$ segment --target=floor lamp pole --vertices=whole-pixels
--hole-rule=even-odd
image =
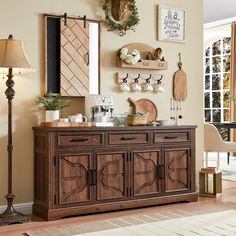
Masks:
[[[13,150],[12,137],[12,99],[14,98],[15,92],[13,88],[14,84],[13,75],[14,77],[12,68],[9,68],[9,72],[7,76],[8,78],[6,82],[7,88],[5,92],[5,94],[8,100],[8,143],[7,147],[8,157],[8,192],[6,196],[5,197],[7,200],[7,207],[5,211],[1,214],[0,215],[0,225],[4,225],[16,223],[25,223],[30,222],[30,217],[23,215],[23,214],[16,211],[13,206],[13,203],[15,195],[12,192],[12,154]]]

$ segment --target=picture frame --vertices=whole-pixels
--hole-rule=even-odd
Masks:
[[[158,5],[158,40],[161,41],[165,41],[176,42],[185,43],[186,41],[186,19],[187,21],[186,14],[186,10],[184,9],[176,8],[160,5]]]

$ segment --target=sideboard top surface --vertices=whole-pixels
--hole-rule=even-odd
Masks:
[[[39,127],[33,127],[34,132],[35,131],[39,130],[50,131],[101,131],[105,130],[110,131],[121,131],[128,130],[126,131],[139,130],[176,130],[189,129],[193,129],[197,128],[197,125],[180,125],[178,126],[172,125],[170,126],[135,126],[117,127],[43,127],[37,126]]]

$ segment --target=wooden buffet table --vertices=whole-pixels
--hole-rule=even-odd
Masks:
[[[34,127],[34,198],[33,213],[49,220],[55,220],[67,216],[146,206],[183,201],[197,201],[197,195],[195,188],[195,126],[161,126],[157,127],[134,126],[130,127],[107,127],[101,128],[89,127],[63,127],[51,128]]]

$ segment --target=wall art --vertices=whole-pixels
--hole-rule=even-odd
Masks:
[[[175,8],[159,5],[158,8],[158,40],[163,41],[181,42],[185,42],[186,40],[186,10],[182,9]]]

